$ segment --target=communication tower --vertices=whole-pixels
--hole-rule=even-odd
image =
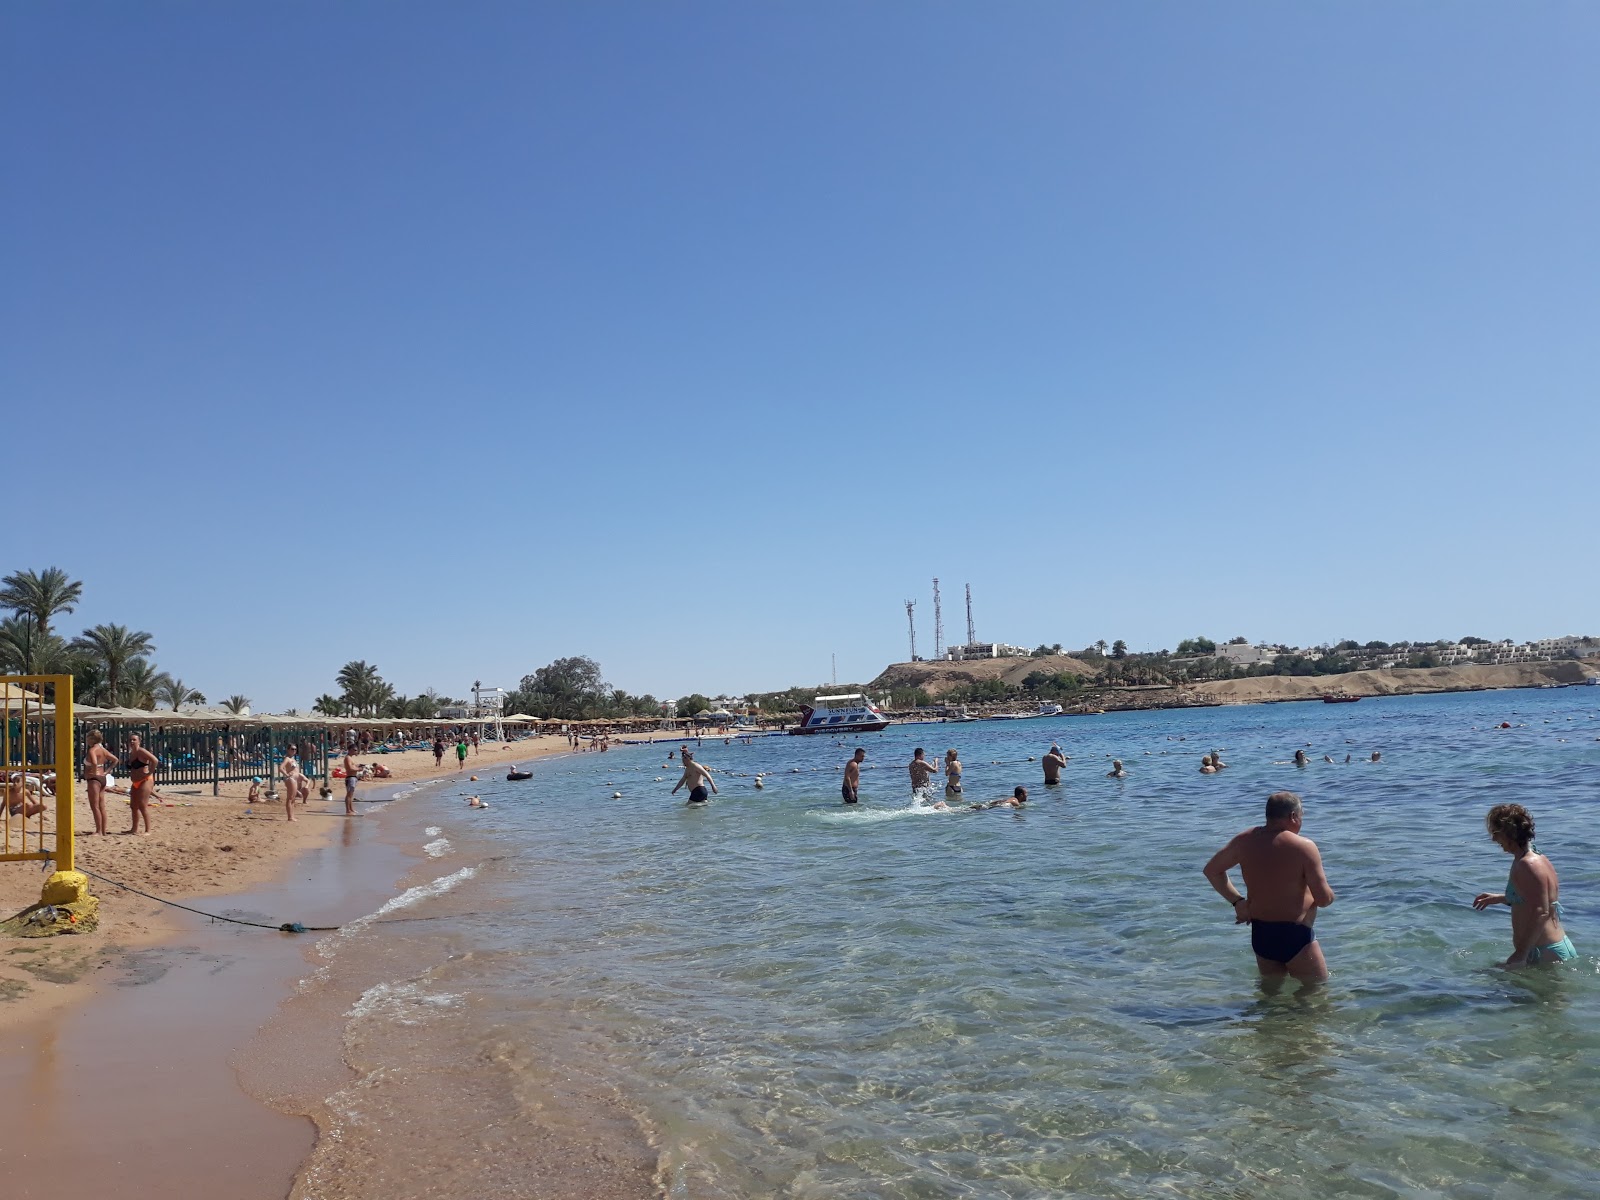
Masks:
[[[966,586],[966,609],[967,645],[976,645],[976,637],[972,609],[972,602],[970,582]]]
[[[908,618],[910,644],[910,662],[918,662],[916,648],[916,634],[914,616],[914,611],[917,601],[910,598],[904,602]]]
[[[942,607],[941,603],[939,579],[935,576],[932,581],[935,616],[934,636],[935,640],[935,659],[942,659],[944,655],[944,635],[942,621]]]

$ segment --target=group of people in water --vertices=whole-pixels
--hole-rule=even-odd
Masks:
[[[1263,823],[1235,836],[1205,864],[1202,873],[1233,911],[1235,923],[1251,925],[1251,947],[1265,985],[1276,988],[1288,977],[1310,986],[1328,979],[1328,965],[1313,930],[1316,914],[1336,900],[1315,842],[1301,833],[1305,806],[1297,794],[1282,790],[1267,797]],[[1577,952],[1563,925],[1559,876],[1534,842],[1535,820],[1521,804],[1501,803],[1488,810],[1485,820],[1488,836],[1513,859],[1504,892],[1481,892],[1472,902],[1477,912],[1502,904],[1511,908],[1513,949],[1502,965],[1513,969],[1574,960]],[[949,749],[940,763],[928,760],[919,746],[907,766],[913,804],[937,810],[1023,808],[1028,804],[1028,788],[1018,785],[1010,797],[967,804],[962,784],[963,768],[956,749]],[[683,772],[672,794],[687,786],[690,806],[704,806],[718,790],[712,772],[685,746],[680,751]],[[842,771],[841,798],[846,807],[860,804],[861,771],[868,752],[857,747]],[[1055,742],[1041,760],[1046,786],[1058,785],[1069,758]],[[1227,768],[1219,751],[1202,756],[1200,773],[1213,775]],[[1120,760],[1114,760],[1108,778],[1123,779],[1128,775]],[[934,798],[935,778],[943,775],[944,798]],[[1302,768],[1310,762],[1302,750],[1295,753],[1294,764]],[[1230,873],[1238,867],[1244,888],[1236,887]],[[1381,752],[1374,751],[1367,762],[1381,762]]]
[[[1316,913],[1336,900],[1315,842],[1301,834],[1304,802],[1293,792],[1279,791],[1267,797],[1263,823],[1234,836],[1202,869],[1206,878],[1233,910],[1235,923],[1251,925],[1251,944],[1262,978],[1278,982],[1289,976],[1310,985],[1328,978],[1328,965],[1313,932]],[[1484,818],[1489,838],[1513,859],[1504,892],[1481,892],[1472,902],[1478,912],[1503,903],[1511,909],[1513,950],[1501,965],[1510,969],[1570,961],[1578,955],[1563,925],[1558,874],[1534,843],[1535,823],[1530,813],[1519,803],[1493,805]],[[1239,891],[1229,873],[1238,866],[1246,889]]]

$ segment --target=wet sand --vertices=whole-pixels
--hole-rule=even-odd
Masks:
[[[312,937],[209,921],[93,881],[102,902],[103,922],[95,933],[6,942],[0,955],[0,1103],[0,1173],[7,1181],[6,1195],[28,1200],[69,1190],[116,1194],[124,1200],[173,1195],[224,1195],[233,1200],[276,1200],[289,1194],[297,1170],[313,1146],[316,1131],[306,1116],[275,1113],[244,1093],[234,1064],[237,1054],[309,970]],[[226,785],[222,799],[166,790],[175,807],[154,809],[152,837],[82,838],[79,864],[152,893],[179,897],[204,910],[271,924],[337,925],[375,911],[419,865],[414,843],[404,850],[384,835],[383,800],[432,776],[446,789],[515,762],[568,751],[564,738],[548,737],[470,755],[465,770],[435,771],[431,753],[381,756],[396,778],[361,788],[363,818],[344,817],[341,791],[325,802],[314,795],[301,820],[286,824],[280,807],[244,806],[244,785]],[[349,1080],[337,1040],[310,1038],[294,1066],[301,1080]],[[14,911],[36,900],[40,874],[31,864],[0,865],[0,904]],[[110,797],[112,829],[126,819],[127,805]],[[90,821],[80,793],[78,820]]]

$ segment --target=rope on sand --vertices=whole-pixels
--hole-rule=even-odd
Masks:
[[[139,896],[213,920],[288,933],[321,932],[330,932],[338,930],[339,926],[316,927],[304,925],[298,922],[288,922],[278,925],[257,922],[210,913],[154,895],[78,866],[83,873],[103,882]]]

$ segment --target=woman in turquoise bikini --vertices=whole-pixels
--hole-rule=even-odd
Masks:
[[[1534,820],[1523,806],[1509,803],[1494,806],[1485,817],[1490,838],[1514,858],[1504,893],[1482,893],[1475,898],[1473,906],[1478,911],[1503,902],[1512,908],[1513,954],[1502,964],[1507,967],[1565,962],[1578,955],[1561,922],[1562,910],[1559,901],[1559,881],[1554,867],[1534,846]]]

